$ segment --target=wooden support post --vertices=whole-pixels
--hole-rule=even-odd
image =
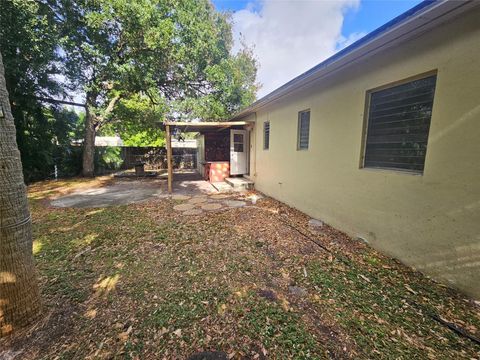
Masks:
[[[166,135],[167,155],[168,176],[168,192],[171,193],[173,192],[173,169],[172,154],[171,139],[170,126],[166,124]]]

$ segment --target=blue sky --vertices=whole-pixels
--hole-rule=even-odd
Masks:
[[[362,0],[358,10],[350,11],[346,13],[342,30],[342,33],[347,34],[354,32],[370,32],[411,8],[420,3],[420,0]]]
[[[342,31],[345,35],[354,32],[364,32],[368,33],[411,8],[420,3],[422,0],[361,0],[360,5],[358,9],[346,12]],[[246,8],[249,3],[253,3],[256,1],[238,0],[212,0],[217,9],[223,11],[238,11]]]
[[[232,12],[237,49],[239,48],[240,38],[249,46],[253,47],[259,64],[258,79],[262,86],[259,92],[259,98],[324,60],[340,49],[346,46],[421,2],[421,0],[298,0],[294,1],[280,0],[212,0],[218,10]]]

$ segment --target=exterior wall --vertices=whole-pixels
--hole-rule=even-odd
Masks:
[[[355,236],[363,237],[380,250],[475,297],[480,298],[480,25],[480,12],[477,8],[461,18],[387,51],[321,80],[320,84],[293,93],[257,112],[250,164],[252,176],[257,189]],[[388,170],[360,169],[360,163],[366,94],[368,90],[433,70],[438,70],[436,89],[424,172],[423,176]],[[309,150],[296,151],[298,111],[311,109]],[[270,150],[263,150],[263,121],[270,121]]]

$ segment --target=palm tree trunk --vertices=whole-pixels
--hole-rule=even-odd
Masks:
[[[10,333],[17,328],[27,325],[36,319],[40,312],[40,298],[32,254],[32,235],[31,222],[20,156],[16,141],[16,132],[9,102],[4,73],[3,59],[0,52],[0,104],[3,110],[4,116],[0,116],[0,337]]]

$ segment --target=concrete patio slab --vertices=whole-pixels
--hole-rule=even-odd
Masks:
[[[162,196],[163,192],[158,181],[117,181],[114,184],[95,188],[77,190],[70,194],[51,201],[51,206],[64,208],[68,207],[79,208],[102,207],[130,204],[144,201],[154,197]]]
[[[78,189],[69,194],[55,199],[50,202],[53,207],[68,207],[79,208],[102,207],[130,204],[148,200],[153,197],[162,198],[170,198],[177,201],[187,201],[192,208],[183,208],[178,210],[181,211],[191,210],[195,205],[202,206],[213,200],[219,200],[228,198],[228,195],[222,194],[211,184],[203,179],[198,173],[189,171],[182,171],[174,175],[174,194],[168,194],[165,178],[161,176],[156,179],[131,180],[122,178],[117,179],[105,186]],[[212,210],[216,210],[218,206],[222,207],[221,203],[213,206]]]

